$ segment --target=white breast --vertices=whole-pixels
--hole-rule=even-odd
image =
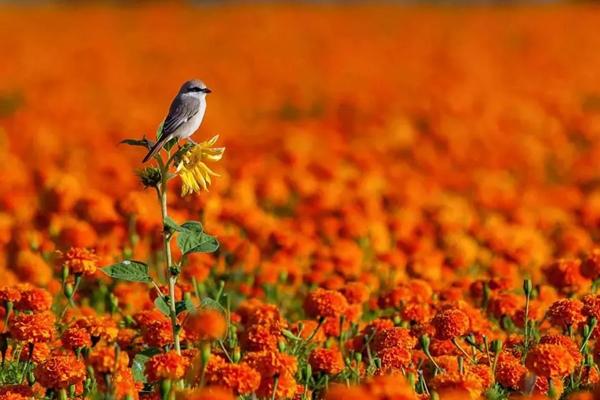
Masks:
[[[198,112],[189,120],[185,123],[175,132],[174,136],[184,139],[190,137],[200,126],[204,116],[206,108],[206,99],[204,95],[200,99],[200,107]]]

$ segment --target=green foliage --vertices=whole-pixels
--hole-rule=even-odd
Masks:
[[[118,263],[102,268],[102,271],[107,275],[113,278],[122,280],[138,282],[143,282],[150,283],[151,279],[148,272],[148,266],[143,262],[131,260],[125,260]]]
[[[199,222],[189,221],[181,225],[180,229],[178,232],[177,243],[183,254],[187,254],[196,252],[209,253],[216,251],[219,246],[218,241],[214,237],[203,232],[202,226]]]
[[[170,315],[169,297],[166,296],[162,297],[157,297],[154,302],[155,305],[160,312],[167,316],[171,316]],[[195,311],[195,307],[191,299],[184,299],[186,300],[176,302],[175,306],[177,315],[184,311],[193,312]]]

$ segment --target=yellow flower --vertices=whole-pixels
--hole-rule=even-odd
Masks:
[[[176,171],[182,180],[182,196],[195,192],[199,192],[201,189],[208,190],[208,187],[211,183],[211,176],[219,176],[206,165],[204,161],[220,161],[225,150],[225,147],[215,148],[212,147],[220,137],[216,135],[209,140],[196,145],[185,154],[177,166]]]

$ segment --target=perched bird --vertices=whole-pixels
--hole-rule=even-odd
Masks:
[[[148,154],[144,157],[143,162],[147,161],[151,158],[170,140],[174,138],[183,139],[188,139],[193,142],[190,137],[199,127],[203,119],[206,108],[206,95],[212,92],[201,80],[190,80],[183,84],[172,102],[167,116],[164,121],[162,128],[162,133],[157,143],[153,145]]]

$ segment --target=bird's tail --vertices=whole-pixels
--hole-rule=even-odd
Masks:
[[[148,161],[151,158],[164,146],[166,142],[172,138],[172,136],[170,135],[164,135],[155,143],[144,158],[143,161],[144,163]]]

